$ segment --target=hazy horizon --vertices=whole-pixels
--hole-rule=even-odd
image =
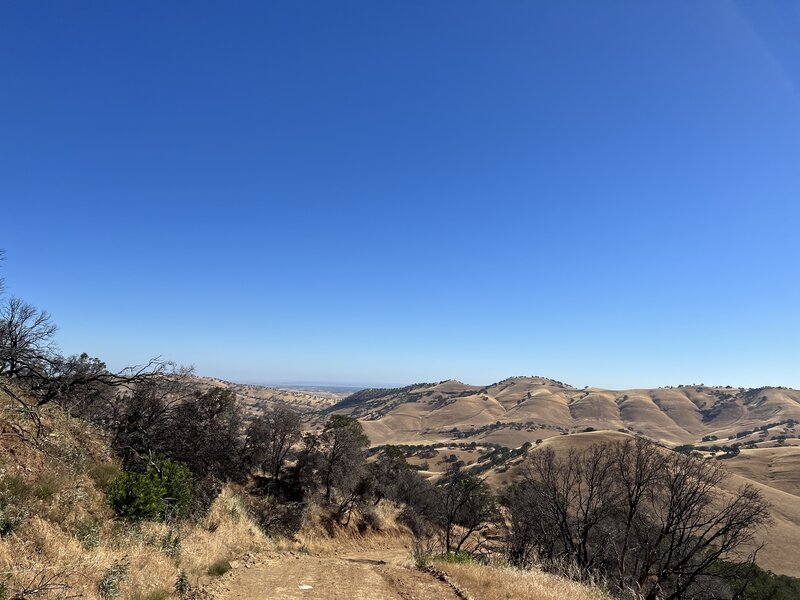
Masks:
[[[0,13],[0,199],[8,292],[52,313],[64,353],[88,352],[116,368],[161,356],[228,380],[399,384],[452,378],[481,385],[521,373],[536,373],[572,384],[619,389],[698,383],[752,387],[775,385],[800,388],[800,246],[796,243],[800,211],[800,53],[796,52],[800,5],[740,2],[671,4],[521,3],[442,2],[433,4],[319,3],[168,4],[3,3]]]
[[[290,381],[274,380],[235,380],[204,373],[197,376],[227,381],[232,383],[265,387],[306,389],[321,388],[340,389],[401,388],[416,384],[437,383],[444,381],[455,380],[470,386],[487,386],[498,383],[503,380],[524,377],[539,377],[554,380],[577,389],[581,389],[585,387],[614,390],[651,389],[664,388],[689,387],[696,385],[724,388],[729,386],[733,388],[756,389],[764,387],[791,387],[775,383],[771,383],[755,386],[741,386],[703,381],[641,386],[617,386],[611,387],[589,384],[581,385],[540,374],[536,375],[510,375],[488,381],[467,381],[454,377],[437,378],[427,381],[420,380],[390,383],[382,382],[328,381],[317,381],[295,380]]]

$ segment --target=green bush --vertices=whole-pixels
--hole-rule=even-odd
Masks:
[[[73,473],[85,473],[87,463],[87,459],[85,451],[77,445],[68,445],[57,450],[60,457]]]
[[[746,582],[747,584],[741,597],[744,600],[795,600],[800,597],[800,579],[782,575],[775,574],[756,565],[744,564],[739,564],[723,561],[718,561],[715,566],[719,571],[719,575],[726,579],[732,589],[740,589]]]
[[[191,473],[187,467],[181,463],[174,462],[167,460],[157,462],[161,472],[160,478],[165,489],[165,494],[164,499],[167,504],[168,512],[173,516],[181,516],[185,515],[192,501],[192,495],[193,485]]]
[[[445,555],[445,561],[453,563],[468,563],[472,562],[472,557],[467,553],[463,551],[457,552],[450,552]]]
[[[191,501],[191,475],[184,465],[163,459],[143,471],[124,471],[108,485],[109,498],[112,506],[119,515],[131,519],[149,519],[184,515]]]
[[[9,504],[5,498],[0,497],[0,537],[3,537],[12,533],[18,528],[22,521],[21,517],[16,512],[13,507]]]
[[[47,473],[38,478],[34,483],[32,487],[32,493],[35,498],[46,503],[51,502],[56,495],[61,491],[65,485],[66,479],[60,474]]]
[[[33,485],[21,477],[14,475],[10,475],[3,472],[0,481],[0,494],[10,503],[17,505],[22,505],[34,498]]]
[[[121,516],[132,519],[141,519],[154,518],[163,514],[167,507],[164,498],[166,491],[161,481],[153,471],[144,473],[134,472],[124,472],[109,485],[109,495],[111,504],[115,511]]]
[[[160,547],[170,558],[178,559],[181,552],[181,541],[178,531],[171,529],[160,539]]]
[[[30,494],[30,486],[22,479],[14,476],[8,475],[4,469],[0,465],[0,537],[8,535],[14,532],[21,524],[23,520],[24,512],[21,508],[27,498]]]

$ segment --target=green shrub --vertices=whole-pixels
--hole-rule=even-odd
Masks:
[[[44,474],[35,481],[32,487],[33,496],[37,499],[47,503],[51,501],[65,485],[65,478],[58,474]]]
[[[75,473],[84,473],[86,469],[87,459],[86,454],[80,446],[72,445],[68,445],[59,449],[60,457],[69,468]]]
[[[4,497],[0,497],[0,537],[3,537],[12,533],[18,528],[22,521],[21,517],[17,513]]]
[[[33,486],[24,479],[20,477],[3,473],[1,480],[0,491],[0,495],[10,503],[21,505],[30,500],[33,496]]]
[[[762,569],[758,565],[740,564],[724,561],[718,561],[714,567],[719,570],[719,575],[726,579],[732,589],[739,589],[747,582],[746,588],[741,596],[742,600],[795,600],[800,597],[800,579],[787,576],[774,574],[770,571]]]
[[[142,519],[155,518],[163,514],[168,507],[164,499],[166,491],[161,481],[155,473],[151,471],[146,473],[132,472],[124,472],[109,485],[109,499],[114,510],[121,516],[132,519]]]
[[[109,498],[112,506],[119,515],[134,520],[142,519],[163,518],[169,516],[179,516],[185,513],[191,501],[191,475],[184,465],[163,459],[144,471],[124,471],[108,485]]]
[[[0,537],[8,535],[14,532],[22,522],[23,518],[23,512],[20,507],[30,494],[30,487],[23,479],[7,474],[4,469],[0,466]]]
[[[468,563],[472,562],[472,557],[467,553],[463,551],[457,552],[450,552],[445,555],[445,561],[453,563]]]
[[[416,567],[422,569],[429,567],[432,561],[432,557],[427,554],[419,554],[413,553],[412,556]]]
[[[171,516],[181,516],[185,515],[192,501],[192,490],[193,486],[191,474],[188,468],[181,463],[174,462],[167,460],[161,460],[156,463],[161,472],[160,478],[165,490],[164,500],[167,505],[167,510]]]
[[[225,560],[218,560],[208,567],[207,574],[213,576],[219,576],[223,575],[228,572],[232,568],[229,562]]]

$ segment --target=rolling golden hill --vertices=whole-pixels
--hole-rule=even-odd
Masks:
[[[557,435],[579,432],[591,428],[643,435],[670,445],[711,443],[750,442],[760,447],[783,443],[790,445],[798,443],[795,423],[800,421],[800,391],[783,388],[748,389],[697,385],[649,389],[609,390],[594,388],[578,389],[554,380],[538,377],[513,377],[485,387],[469,385],[453,380],[432,384],[420,384],[397,389],[363,390],[349,396],[324,412],[346,414],[359,418],[373,443],[422,444],[452,440],[502,444],[511,447]]]

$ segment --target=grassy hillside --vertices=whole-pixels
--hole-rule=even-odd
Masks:
[[[557,381],[539,377],[514,377],[485,387],[473,386],[450,380],[434,384],[421,384],[398,389],[366,390],[354,394],[328,410],[359,417],[374,444],[439,442],[448,440],[490,442],[516,447],[527,441],[582,431],[588,428],[623,431],[642,435],[671,444],[727,443],[729,439],[744,444],[749,442],[758,447],[800,444],[795,423],[800,421],[800,391],[781,388],[748,389],[697,385],[668,388],[622,390],[618,391],[595,388],[577,389]]]
[[[128,598],[156,600],[174,594],[181,579],[192,588],[207,581],[236,556],[270,547],[270,543],[250,518],[241,499],[232,488],[226,488],[202,519],[129,522],[115,518],[105,490],[121,470],[102,435],[84,422],[68,417],[54,405],[40,411],[42,433],[37,438],[29,434],[37,425],[6,392],[0,391],[0,424],[2,435],[0,447],[0,586],[1,596],[58,598],[79,596],[90,599]]]
[[[324,410],[342,401],[348,394],[343,392],[317,389],[291,389],[250,384],[242,384],[211,377],[195,377],[194,380],[199,389],[216,388],[232,389],[244,406],[254,413],[262,412],[276,406],[285,406],[300,413],[311,413]]]

